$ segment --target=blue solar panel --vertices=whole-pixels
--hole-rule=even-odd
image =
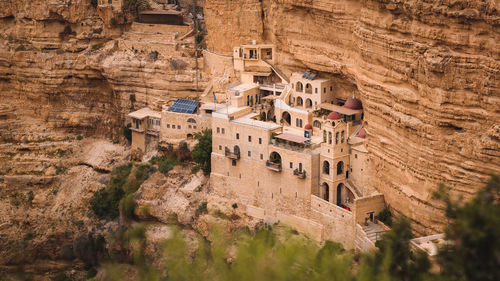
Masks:
[[[169,111],[171,111],[181,113],[186,113],[193,114],[196,110],[199,103],[200,102],[189,100],[181,99],[177,99],[174,103],[169,109]]]

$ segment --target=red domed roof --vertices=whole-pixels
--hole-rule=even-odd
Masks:
[[[356,110],[362,109],[362,102],[355,98],[349,98],[344,105],[344,107],[351,109]]]
[[[339,113],[335,112],[331,112],[328,116],[327,118],[330,120],[335,120],[342,119],[341,115]]]
[[[366,137],[366,133],[364,128],[361,128],[358,133],[357,136],[364,139]]]
[[[313,128],[311,124],[306,124],[304,128],[307,130],[311,130]]]

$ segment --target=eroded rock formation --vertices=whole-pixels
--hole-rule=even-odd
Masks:
[[[205,13],[208,31],[208,49],[220,53],[231,54],[232,47],[253,40],[273,43],[277,45],[279,66],[291,72],[308,68],[323,72],[337,81],[336,93],[344,99],[354,94],[362,100],[365,113],[364,117],[373,174],[366,175],[377,189],[383,193],[391,210],[409,216],[415,223],[415,229],[421,233],[441,231],[444,220],[439,214],[440,206],[430,198],[440,181],[450,185],[455,194],[467,197],[481,187],[491,172],[500,170],[500,34],[499,1],[487,0],[430,1],[426,0],[399,1],[394,0],[212,0],[205,3]]]

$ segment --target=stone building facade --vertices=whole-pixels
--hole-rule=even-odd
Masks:
[[[385,208],[384,196],[367,187],[366,169],[370,158],[365,147],[366,133],[362,123],[363,111],[361,102],[353,97],[343,101],[333,93],[333,82],[309,71],[293,74],[290,79],[272,64],[274,46],[253,44],[234,48],[234,66],[241,76],[241,83],[228,87],[224,104],[199,104],[193,101],[177,101],[173,105],[164,107],[161,113],[160,142],[167,143],[192,137],[192,133],[212,128],[212,168],[210,180],[215,194],[233,200],[246,209],[247,214],[269,223],[282,222],[318,240],[332,240],[341,242],[346,248],[366,249],[375,245],[368,233],[376,221],[374,216]],[[192,104],[187,110],[178,104]],[[261,77],[274,77],[264,82]],[[267,81],[276,81],[271,88]]]

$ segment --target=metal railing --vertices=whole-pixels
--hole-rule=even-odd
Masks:
[[[306,177],[306,171],[304,170],[300,171],[298,170],[294,170],[293,173],[294,175],[299,177],[301,179],[305,179]]]
[[[226,150],[225,152],[225,156],[228,158],[236,160],[239,160],[240,158],[240,152],[231,152]]]
[[[272,170],[274,171],[281,172],[282,168],[282,167],[281,163],[275,163],[268,160],[266,162],[266,166],[267,168]]]

